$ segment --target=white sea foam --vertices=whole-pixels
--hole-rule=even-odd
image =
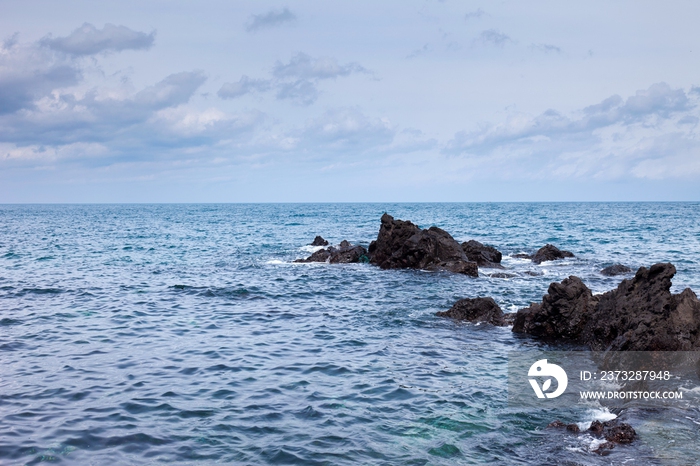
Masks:
[[[609,421],[618,418],[615,414],[610,412],[607,408],[603,407],[596,408],[591,408],[587,410],[583,421],[576,423],[582,431],[588,430],[590,427],[593,421],[597,420],[603,422]]]
[[[300,252],[301,251],[307,252],[312,254],[313,253],[324,248],[324,246],[318,246],[306,245],[299,248]]]

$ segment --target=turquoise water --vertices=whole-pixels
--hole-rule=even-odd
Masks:
[[[577,274],[595,293],[614,288],[621,279],[600,276],[596,271],[617,261],[634,268],[668,260],[678,268],[672,291],[700,287],[700,203],[611,203],[515,204],[28,205],[0,207],[0,464],[152,464],[165,463],[200,464],[408,465],[503,464],[693,464],[700,453],[700,411],[695,407],[655,412],[630,412],[627,419],[641,434],[635,445],[617,447],[605,458],[587,451],[591,439],[544,429],[553,419],[582,423],[607,414],[597,407],[527,412],[507,405],[507,352],[541,346],[535,341],[513,335],[509,329],[458,323],[433,316],[462,297],[492,296],[507,313],[540,300],[550,283]],[[376,236],[383,212],[425,226],[438,225],[460,241],[475,239],[498,247],[513,278],[490,278],[485,268],[479,278],[408,270],[385,271],[368,264],[292,264],[293,260],[311,254],[307,246],[317,233],[336,244],[345,239],[367,246]],[[537,265],[507,255],[533,251],[548,242],[575,253],[577,258]]]

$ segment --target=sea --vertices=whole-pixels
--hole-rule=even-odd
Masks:
[[[506,313],[540,302],[550,283],[578,275],[596,294],[614,289],[625,276],[605,277],[598,271],[617,262],[635,269],[669,261],[678,269],[671,291],[700,290],[700,203],[321,203],[307,204],[0,205],[0,465],[65,464],[76,465],[213,464],[260,465],[700,465],[700,407],[693,405],[623,412],[595,404],[534,410],[512,406],[507,397],[508,353],[549,348],[546,344],[511,332],[511,328],[461,322],[435,316],[463,297],[492,297]],[[344,240],[367,247],[376,238],[384,212],[422,227],[439,226],[460,242],[474,239],[501,250],[505,270],[481,269],[479,278],[442,272],[383,270],[370,264],[293,263],[316,250],[308,244],[319,234],[335,245]],[[546,427],[553,420],[579,424],[584,430],[593,419],[608,420],[620,415],[636,429],[639,438],[630,445],[618,445],[603,456],[592,452],[595,438]],[[533,252],[548,242],[572,252],[576,257],[537,265],[512,255]]]

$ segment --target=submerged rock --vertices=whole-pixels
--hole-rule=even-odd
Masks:
[[[320,236],[316,236],[311,244],[311,246],[328,246],[329,244],[329,242],[322,237]]]
[[[539,249],[531,258],[533,262],[539,264],[546,261],[552,261],[561,259],[574,257],[574,254],[568,251],[558,249],[555,245],[547,244]]]
[[[344,239],[338,247],[331,246],[326,249],[321,249],[313,253],[312,255],[305,259],[298,259],[293,262],[297,263],[321,262],[340,263],[349,263],[368,262],[367,253],[366,249],[359,245],[353,245]]]
[[[452,318],[458,320],[464,320],[472,322],[484,322],[498,326],[502,326],[506,325],[506,320],[503,312],[496,302],[491,297],[485,298],[466,298],[458,301],[447,311],[435,313],[437,316]]]
[[[630,268],[624,265],[620,264],[614,264],[603,269],[599,272],[603,275],[608,276],[624,275],[633,272]]]
[[[461,246],[453,237],[443,230],[437,227],[431,227],[427,229],[421,229],[409,221],[396,220],[391,216],[385,213],[381,218],[381,224],[377,239],[370,244],[369,249],[370,263],[377,265],[383,269],[396,269],[407,268],[429,270],[444,270],[476,277],[478,273],[477,263],[469,261]]]
[[[477,263],[477,265],[481,267],[502,268],[500,264],[502,257],[502,253],[492,246],[485,245],[475,240],[471,240],[460,244],[468,259],[469,260]]]
[[[676,268],[670,263],[659,263],[647,268],[641,267],[632,279],[623,280],[617,288],[601,295],[593,295],[578,277],[571,276],[560,283],[552,283],[542,301],[518,311],[514,321],[513,331],[551,340],[560,340],[587,345],[594,350],[635,351],[668,351],[695,350],[700,348],[700,302],[694,292],[688,288],[679,294],[670,294],[671,279],[675,274]]]

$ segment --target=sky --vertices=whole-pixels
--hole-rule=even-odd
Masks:
[[[0,203],[205,202],[437,202],[534,201],[699,201],[700,193],[700,2],[598,1],[581,2],[424,0],[329,2],[126,0],[103,2],[70,0],[0,1]]]

